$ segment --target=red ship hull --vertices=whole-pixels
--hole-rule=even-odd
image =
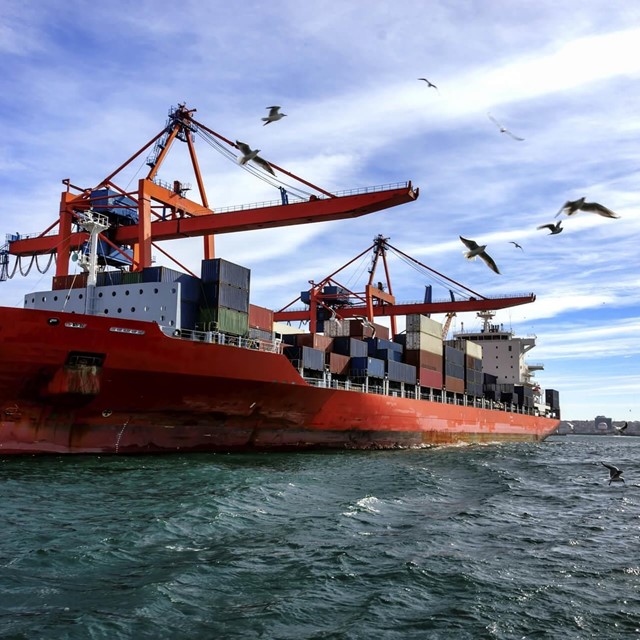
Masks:
[[[143,322],[27,309],[0,308],[0,455],[16,454],[109,453],[149,453],[203,451],[291,450],[315,448],[391,448],[451,443],[515,440],[542,440],[555,430],[560,420],[530,415],[308,385],[284,355],[232,346],[181,340],[164,335],[157,325]],[[69,357],[73,353],[103,356],[100,366],[68,367]]]

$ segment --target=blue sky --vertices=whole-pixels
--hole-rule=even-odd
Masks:
[[[20,1],[4,0],[0,5],[0,116],[4,131],[0,144],[0,232],[34,233],[45,229],[57,216],[62,178],[86,187],[95,185],[164,127],[168,108],[182,102],[197,110],[196,118],[227,138],[243,140],[272,162],[330,191],[411,180],[421,191],[417,202],[356,219],[218,237],[217,255],[252,268],[252,302],[278,309],[292,300],[313,279],[320,280],[367,247],[381,233],[397,248],[486,296],[535,292],[536,303],[498,312],[495,321],[538,340],[528,360],[546,365],[536,377],[543,387],[558,388],[565,419],[590,419],[601,413],[617,420],[640,419],[640,277],[638,267],[640,148],[640,6],[597,1],[397,1],[392,3],[319,1],[223,2]],[[214,208],[279,198],[278,191],[196,140],[210,204]],[[584,212],[564,220],[564,232],[553,237],[535,227],[552,221],[563,202],[584,196],[619,213],[617,221]],[[445,297],[445,291],[403,265],[391,261],[393,290],[399,301],[420,300],[426,284],[433,284],[435,298]],[[0,283],[0,303],[20,306],[25,292],[49,287],[49,275],[32,274]],[[480,261],[465,261],[459,234],[482,242],[501,269],[499,276]],[[178,145],[160,178],[192,182],[185,145]],[[199,269],[200,240],[163,246],[193,270]],[[270,104],[281,105],[287,117],[264,128],[260,119]],[[474,313],[454,318],[453,329],[480,327]],[[525,141],[519,142],[500,132],[487,116],[488,112]],[[429,77],[438,92],[416,78]]]

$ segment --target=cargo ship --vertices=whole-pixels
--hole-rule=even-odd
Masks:
[[[380,235],[373,240],[369,280],[362,291],[353,291],[340,284],[338,271],[302,290],[294,302],[277,310],[251,303],[250,269],[215,255],[215,235],[354,217],[415,201],[420,192],[409,182],[331,193],[254,154],[248,160],[244,143],[232,142],[195,119],[195,110],[180,105],[171,109],[165,125],[156,136],[95,187],[81,188],[64,179],[58,218],[42,234],[10,234],[0,252],[0,280],[6,280],[48,260],[56,263],[51,289],[25,294],[23,308],[0,307],[0,455],[33,454],[115,454],[401,448],[467,442],[542,440],[558,427],[560,414],[557,392],[542,397],[523,358],[531,346],[488,321],[496,310],[535,301],[534,294],[493,298],[456,286],[467,294],[439,302],[397,303],[386,264],[388,251],[399,251]],[[280,197],[277,201],[220,209],[210,208],[195,149],[198,136],[238,166],[273,185]],[[203,237],[204,246],[199,275],[173,259],[173,267],[156,265],[151,255],[158,241]],[[188,199],[189,184],[160,180],[157,174],[170,148],[180,142],[187,145],[200,199]],[[485,327],[476,334],[447,336],[451,318],[458,312],[484,313]],[[114,177],[145,153],[148,171],[133,190],[118,187]],[[508,345],[517,363],[518,379],[513,377],[513,359],[503,371],[495,368],[494,347]],[[384,268],[384,281],[374,279],[378,267]],[[430,316],[444,313],[443,324]]]

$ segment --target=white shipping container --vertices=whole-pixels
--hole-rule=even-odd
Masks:
[[[324,335],[330,337],[350,337],[350,329],[349,320],[341,320],[332,319],[324,321]]]
[[[442,333],[436,336],[427,334],[427,333],[415,331],[407,331],[406,336],[406,349],[411,350],[421,350],[430,352],[435,354],[442,355],[443,351]]]
[[[406,316],[406,329],[407,333],[412,332],[419,332],[434,336],[442,337],[443,325],[439,322],[421,314],[411,314]]]

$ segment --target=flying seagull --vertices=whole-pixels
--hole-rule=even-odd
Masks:
[[[270,110],[268,116],[261,119],[264,121],[264,127],[268,124],[279,120],[287,115],[279,112],[280,106],[271,106],[266,108]]]
[[[558,212],[555,217],[565,213],[568,217],[580,211],[591,212],[607,218],[619,218],[620,216],[601,204],[594,202],[585,202],[585,198],[583,197],[575,201],[567,201]]]
[[[624,425],[623,425],[620,427],[615,427],[618,434],[622,434],[627,428],[628,426],[628,422],[625,421]]]
[[[511,244],[514,244],[515,247],[521,249],[523,252],[523,249],[521,245],[514,241],[510,241]]]
[[[488,114],[489,119],[499,128],[500,132],[508,135],[515,140],[520,141],[524,141],[524,138],[519,137],[515,135],[507,129],[499,122],[489,113]]]
[[[622,477],[623,471],[614,466],[602,462],[603,465],[608,469],[610,474],[609,479],[609,486],[613,482],[625,482]]]
[[[438,92],[438,87],[427,79],[425,78],[418,78],[418,80],[421,80],[426,82],[428,87],[436,89]]]
[[[537,228],[538,230],[548,228],[550,231],[550,235],[553,234],[557,234],[562,232],[563,230],[561,224],[562,226],[562,221],[559,221],[555,224],[551,223],[543,225],[538,226]]]
[[[252,161],[260,166],[273,175],[276,175],[268,162],[258,156],[260,149],[253,150],[245,143],[236,140],[236,146],[243,155],[238,161],[240,165],[245,165],[247,162]]]
[[[470,250],[464,253],[465,257],[470,260],[474,259],[476,256],[481,258],[487,265],[491,269],[496,273],[501,274],[495,262],[485,251],[487,245],[478,245],[475,241],[459,236],[460,240]]]

